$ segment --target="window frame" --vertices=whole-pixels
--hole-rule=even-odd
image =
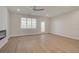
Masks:
[[[23,29],[36,29],[37,25],[37,21],[36,18],[31,18],[21,17],[21,23],[20,28]],[[23,28],[22,23],[23,25],[22,20],[22,18],[25,18],[26,20],[26,25],[24,27],[26,28]],[[30,22],[29,20],[30,18]],[[33,21],[33,19],[34,19],[34,20]],[[35,21],[35,22],[34,23],[34,21]]]

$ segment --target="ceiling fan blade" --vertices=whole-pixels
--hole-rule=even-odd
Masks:
[[[43,11],[45,9],[40,8],[36,8],[36,6],[34,6],[33,9],[35,11]]]

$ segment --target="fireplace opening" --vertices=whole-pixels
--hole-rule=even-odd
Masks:
[[[1,30],[0,33],[0,40],[4,39],[6,36],[6,30]]]

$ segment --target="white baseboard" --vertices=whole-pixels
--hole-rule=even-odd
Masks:
[[[51,33],[53,34],[66,37],[69,38],[79,40],[79,37],[76,37],[72,36],[59,33]]]
[[[26,34],[22,34],[16,35],[12,35],[9,37],[14,37],[23,36],[30,35],[34,35],[45,34],[47,32],[43,33],[38,33]]]

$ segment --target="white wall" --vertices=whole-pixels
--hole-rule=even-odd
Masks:
[[[50,24],[48,18],[41,17],[31,16],[23,15],[11,13],[10,16],[10,25],[11,31],[10,35],[12,36],[16,36],[27,35],[36,34],[40,34],[41,33],[40,24],[41,21],[45,21],[46,23],[46,32],[47,34],[50,30],[49,31]],[[27,17],[25,18],[30,17],[32,17],[37,19],[37,28],[35,29],[22,29],[20,28],[21,22],[20,24],[21,18],[22,17]]]
[[[75,11],[71,12],[72,13],[65,14],[62,16],[57,17],[53,19],[52,17],[52,22],[51,26],[52,24],[51,28],[51,32],[58,35],[64,36],[75,39],[79,39],[79,10]]]
[[[8,21],[9,21],[8,15],[8,11],[6,7],[0,7],[0,30],[5,30],[6,29],[7,30],[6,34],[7,32],[6,36],[7,37],[2,40],[0,40],[0,48],[4,46],[7,42],[9,37],[9,27],[8,23],[9,25]]]

